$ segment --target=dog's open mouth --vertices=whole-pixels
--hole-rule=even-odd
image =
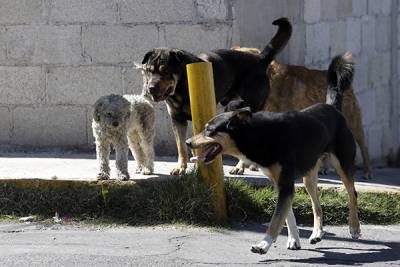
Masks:
[[[171,85],[164,93],[158,94],[154,94],[152,95],[153,101],[157,102],[165,100],[172,92],[173,91],[173,87]]]
[[[200,155],[192,157],[190,159],[191,162],[194,163],[201,161],[202,161],[206,164],[213,162],[216,157],[216,156],[220,154],[222,150],[222,146],[220,144],[216,143],[212,143],[205,146],[205,147]]]

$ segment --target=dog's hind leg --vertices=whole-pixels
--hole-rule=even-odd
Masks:
[[[318,194],[318,171],[321,164],[321,160],[318,160],[318,162],[314,168],[305,176],[303,178],[303,182],[312,202],[312,205],[314,221],[313,231],[309,238],[309,243],[314,244],[320,242],[324,233],[323,228],[323,221],[322,210]]]
[[[114,145],[116,153],[116,163],[117,175],[117,179],[122,180],[129,180],[128,165],[128,151],[129,153],[128,142],[125,134],[124,137],[120,138]]]
[[[105,180],[109,179],[110,175],[109,159],[110,153],[110,142],[105,138],[97,137],[96,135],[96,156],[98,163],[99,168],[97,176],[98,181],[99,180]]]
[[[154,160],[155,156],[154,149],[154,134],[152,133],[144,133],[146,134],[141,135],[140,134],[141,138],[140,146],[144,156],[144,159],[141,173],[147,175],[149,175],[153,173],[154,169]]]
[[[342,165],[339,160],[336,156],[332,154],[331,157],[331,161],[336,170],[337,173],[340,177],[348,193],[349,197],[349,227],[350,233],[353,239],[357,239],[361,236],[360,225],[358,216],[357,199],[357,195],[354,184],[354,177],[350,174],[351,172],[342,168]]]
[[[133,131],[128,133],[128,141],[129,147],[133,155],[136,162],[136,173],[141,173],[143,169],[143,167],[145,160],[145,156],[142,150],[141,146],[141,142],[139,134],[135,131]]]

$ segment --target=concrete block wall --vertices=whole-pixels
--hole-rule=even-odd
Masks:
[[[397,152],[399,144],[399,96],[397,89],[399,74],[400,37],[398,33],[400,25],[398,0],[191,0],[0,0],[0,146],[59,147],[92,148],[93,141],[91,127],[92,104],[101,95],[112,93],[140,93],[142,80],[141,74],[132,68],[134,61],[140,61],[145,52],[153,47],[170,46],[197,52],[239,45],[263,48],[277,29],[270,23],[275,19],[286,15],[293,23],[293,35],[288,45],[278,57],[281,62],[304,65],[313,68],[327,68],[331,57],[349,50],[354,54],[356,65],[355,90],[363,111],[363,121],[372,158],[377,163],[384,162],[387,156]],[[164,103],[155,104],[157,117],[157,133],[156,148],[159,155],[175,154],[176,150],[169,119]]]
[[[141,93],[142,75],[133,68],[133,61],[140,61],[147,50],[161,46],[173,46],[197,52],[223,47],[229,47],[235,38],[232,2],[223,0],[70,0],[0,0],[0,145],[14,147],[76,147],[80,148],[93,147],[93,139],[91,129],[92,105],[98,97],[111,93]],[[169,119],[164,103],[155,104],[157,115],[157,136],[156,147],[158,154],[174,154],[176,150]]]

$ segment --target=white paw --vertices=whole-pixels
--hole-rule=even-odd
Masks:
[[[313,230],[313,231],[310,237],[309,236],[309,240],[310,244],[315,244],[321,241],[324,234],[324,231],[319,229],[317,230]]]
[[[140,173],[144,175],[151,175],[153,172],[153,170],[149,168],[145,167],[142,168]]]
[[[263,254],[267,253],[267,252],[271,246],[273,242],[271,236],[267,235],[266,236],[262,241],[255,245],[252,245],[251,248],[251,252],[259,254]]]
[[[129,174],[124,174],[120,173],[119,175],[118,173],[117,179],[122,181],[126,181],[129,180],[130,177]]]
[[[142,172],[142,168],[141,167],[137,167],[135,171],[136,174],[138,174]]]
[[[181,167],[183,166],[179,167],[180,166],[173,168],[170,173],[172,175],[181,175],[185,174],[186,170],[186,167]]]
[[[242,175],[244,172],[245,168],[237,167],[232,168],[229,172],[230,174],[237,175]]]
[[[300,240],[296,240],[298,239],[292,237],[288,237],[287,245],[287,249],[292,250],[296,250],[301,249]]]
[[[102,172],[101,172],[97,174],[96,179],[99,180],[108,180],[110,178],[109,175],[109,174]]]

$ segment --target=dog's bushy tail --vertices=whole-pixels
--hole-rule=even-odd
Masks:
[[[278,26],[278,30],[277,32],[268,44],[261,53],[261,54],[268,66],[270,62],[271,62],[280,51],[285,47],[289,40],[291,36],[292,32],[292,26],[291,24],[287,18],[282,17],[272,22],[274,23],[271,24]]]
[[[351,86],[354,74],[354,65],[351,53],[347,52],[345,54],[334,57],[329,66],[327,74],[327,82],[328,82],[326,103],[335,107],[340,111],[342,110],[342,105],[343,95],[344,91],[348,90]]]

